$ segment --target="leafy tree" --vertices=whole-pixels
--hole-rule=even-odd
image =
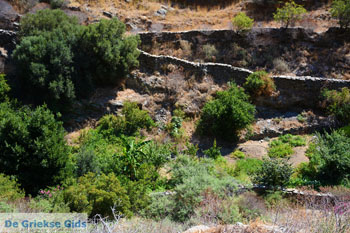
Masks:
[[[10,88],[5,79],[5,75],[4,74],[0,74],[0,103],[8,100],[8,96],[7,95],[10,90]]]
[[[104,216],[114,217],[111,208],[115,207],[116,212],[128,217],[132,215],[130,203],[126,190],[121,185],[117,177],[112,173],[105,175],[106,174],[97,175],[93,173],[89,173],[79,178],[77,182],[67,187],[64,193],[65,202],[69,205],[71,211],[82,212],[86,213],[90,216],[94,216],[97,214]]]
[[[27,107],[18,108],[12,107],[8,102],[0,103],[0,172],[9,175],[13,175],[17,177],[18,181],[27,193],[36,194],[40,188],[55,184],[63,179],[65,174],[69,174],[69,167],[70,161],[68,155],[68,148],[64,139],[64,130],[61,122],[56,121],[55,116],[44,106],[32,110]]]
[[[44,32],[50,32],[56,29],[60,28],[63,32],[67,39],[68,38],[76,34],[80,28],[77,17],[71,17],[67,15],[61,10],[52,10],[46,9],[44,10],[40,10],[33,14],[27,14],[21,19],[21,23],[20,30],[19,34],[21,38],[28,36],[40,36]]]
[[[350,25],[350,1],[348,0],[335,0],[334,2],[333,0],[331,11],[332,17],[337,18],[340,26],[342,28],[348,28]]]
[[[218,136],[229,139],[236,138],[238,130],[240,130],[246,127],[254,121],[255,106],[249,103],[248,96],[244,93],[244,89],[240,88],[233,84],[229,89],[225,91],[221,91],[217,92],[215,99],[210,101],[206,103],[202,111],[201,118],[199,122],[198,128],[202,134],[206,134]]]
[[[85,70],[85,75],[91,75],[95,83],[103,85],[116,84],[121,78],[125,77],[129,70],[139,65],[137,59],[140,53],[137,49],[140,39],[136,36],[125,37],[123,34],[125,33],[125,26],[122,22],[115,18],[111,20],[102,19],[98,24],[91,24],[84,28],[82,35],[78,44],[78,48],[80,52],[79,61],[82,65],[81,70]]]
[[[65,39],[65,35],[61,29],[57,29],[51,32],[43,32],[38,36],[32,36],[24,37],[14,52],[13,56],[19,70],[23,88],[25,92],[26,97],[33,98],[34,102],[38,104],[47,103],[49,107],[53,109],[62,107],[66,104],[70,104],[75,97],[74,85],[72,81],[73,65],[73,55],[69,44]]]
[[[102,20],[98,23],[87,26],[81,26],[75,17],[70,17],[60,10],[42,10],[32,14],[28,14],[21,19],[20,42],[12,55],[17,65],[18,74],[21,83],[23,98],[37,104],[47,103],[48,107],[56,111],[67,109],[75,98],[85,98],[89,96],[96,85],[116,84],[120,79],[125,77],[130,70],[138,65],[137,58],[139,54],[137,48],[140,38],[132,36],[128,37],[124,36],[125,30],[125,25],[116,19],[110,20]]]
[[[294,1],[290,1],[292,2],[286,2],[284,6],[282,8],[278,8],[276,12],[276,13],[273,14],[274,18],[274,20],[282,22],[287,29],[290,24],[294,24],[296,21],[301,19],[302,15],[306,13],[307,12],[305,8],[301,5],[296,4]]]
[[[293,169],[290,164],[288,164],[285,160],[281,159],[267,159],[265,158],[261,166],[257,171],[253,179],[253,182],[257,184],[266,186],[271,189],[277,189],[282,188],[287,185],[293,172]]]
[[[254,21],[254,19],[252,19],[245,14],[244,12],[240,12],[232,19],[232,23],[238,30],[239,31],[245,31],[249,30],[253,27]]]

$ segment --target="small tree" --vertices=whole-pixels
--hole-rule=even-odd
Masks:
[[[246,13],[240,12],[232,19],[232,25],[236,27],[238,31],[243,31],[250,30],[252,27],[254,23],[254,19],[252,19],[245,14]]]
[[[293,169],[290,164],[288,164],[285,160],[281,159],[266,159],[266,157],[263,161],[262,165],[256,173],[255,177],[253,178],[253,182],[257,184],[266,186],[271,189],[276,189],[285,187],[287,183],[288,183],[293,172]]]
[[[289,25],[295,23],[295,21],[300,20],[303,14],[304,14],[307,12],[305,8],[302,6],[297,4],[293,1],[289,2],[284,3],[286,4],[281,8],[278,8],[276,12],[276,13],[273,14],[275,22],[276,21],[280,21],[283,25],[284,23],[285,28],[288,28]]]
[[[350,25],[350,0],[334,0],[332,6],[331,11],[332,17],[337,18],[338,20],[338,22],[341,28],[348,28]]]
[[[229,139],[234,139],[237,135],[237,131],[243,129],[247,126],[254,121],[255,110],[255,106],[248,102],[248,95],[244,93],[244,88],[239,88],[234,84],[227,90],[218,92],[215,99],[206,103],[202,111],[201,118],[199,122],[198,128],[202,134],[206,134],[211,135],[222,137]]]

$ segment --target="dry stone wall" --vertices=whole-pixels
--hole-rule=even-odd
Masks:
[[[320,93],[323,88],[334,89],[339,89],[343,87],[350,87],[350,81],[333,79],[322,78],[303,76],[304,77],[282,76],[273,76],[279,95],[272,97],[260,97],[257,101],[257,105],[271,107],[279,109],[300,108],[307,108],[314,109],[318,108]],[[231,66],[231,65],[215,63],[202,63],[192,62],[169,56],[157,56],[142,51],[139,58],[140,64],[140,69],[150,72],[160,71],[169,64],[172,64],[184,68],[184,70],[200,75],[211,75],[216,83],[224,83],[229,81],[233,81],[240,85],[244,83],[247,76],[253,72],[246,69]]]

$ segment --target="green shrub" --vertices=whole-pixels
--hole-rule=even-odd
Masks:
[[[50,5],[52,9],[58,9],[63,7],[65,2],[65,0],[50,0]]]
[[[234,176],[237,177],[246,175],[251,176],[255,174],[261,167],[262,165],[262,161],[259,159],[251,158],[247,158],[245,159],[241,159],[236,161],[234,173]]]
[[[283,158],[293,154],[294,152],[292,148],[289,144],[285,143],[281,143],[283,144],[276,144],[273,146],[269,148],[268,153],[269,157],[274,158]]]
[[[230,157],[233,158],[240,159],[244,159],[246,157],[245,153],[239,150],[235,150],[234,152],[230,154]]]
[[[294,24],[296,21],[301,19],[302,15],[306,13],[307,12],[305,8],[302,6],[297,4],[293,1],[289,2],[284,3],[286,4],[281,8],[278,8],[276,12],[276,13],[273,14],[275,22],[276,21],[280,21],[287,29],[290,24]]]
[[[3,201],[14,201],[18,199],[24,198],[24,192],[19,188],[19,184],[17,183],[16,179],[10,177],[3,174],[0,174],[0,200]]]
[[[265,186],[270,189],[277,189],[285,187],[288,183],[293,172],[293,169],[290,164],[288,164],[285,160],[281,159],[264,159],[261,167],[257,170],[253,179],[253,183]]]
[[[302,136],[296,135],[286,134],[279,137],[277,138],[279,139],[273,140],[270,144],[271,147],[275,146],[280,145],[284,143],[288,143],[291,147],[304,146],[306,145],[306,140]]]
[[[302,174],[306,176],[306,178],[312,180],[316,179],[325,185],[332,185],[347,184],[350,178],[350,156],[349,152],[350,148],[350,138],[345,135],[342,131],[333,131],[332,133],[317,134],[316,133],[317,139],[314,144],[310,145],[310,147],[308,151],[308,155],[310,160],[307,169],[302,170]]]
[[[270,78],[268,73],[264,71],[258,71],[249,75],[245,83],[244,82],[244,87],[247,91],[252,97],[263,96],[270,96],[276,91],[276,87],[273,80]]]
[[[0,74],[0,103],[3,102],[7,101],[8,99],[7,93],[8,94],[10,90],[10,88],[5,79],[5,75],[4,74]]]
[[[333,114],[339,121],[344,122],[348,122],[350,119],[350,90],[345,87],[340,90],[342,91],[331,90],[327,90],[327,89],[322,92],[322,95],[324,99],[323,104],[326,108],[329,114]]]
[[[202,111],[201,118],[199,121],[198,128],[202,134],[213,135],[228,139],[233,139],[237,138],[237,134],[239,130],[243,129],[254,121],[254,116],[256,111],[254,106],[248,102],[248,98],[243,89],[236,86],[237,85],[232,85],[229,89],[225,91],[221,91],[217,92],[216,98],[206,103]]]
[[[269,144],[270,148],[268,152],[268,155],[272,158],[281,158],[294,154],[293,147],[302,146],[306,146],[306,139],[298,135],[295,136],[290,134],[286,134],[281,136],[278,139],[274,140]]]
[[[218,55],[218,52],[215,46],[216,45],[205,44],[202,48],[202,50],[204,54],[205,60],[210,61],[215,60],[217,55]]]
[[[72,211],[87,213],[91,217],[100,214],[103,216],[108,216],[113,218],[113,216],[111,208],[115,207],[116,214],[120,213],[125,216],[130,217],[132,214],[130,210],[131,209],[130,202],[125,189],[121,185],[117,177],[112,172],[108,175],[103,174],[99,175],[89,173],[78,179],[77,183],[67,187],[64,193],[65,202],[67,203]]]
[[[350,25],[350,1],[346,0],[334,0],[332,4],[331,11],[332,17],[337,18],[338,20],[338,22],[341,28],[348,28]]]
[[[196,209],[204,198],[205,191],[209,189],[216,195],[220,196],[222,198],[233,193],[237,186],[237,182],[230,176],[216,174],[213,160],[209,159],[196,159],[185,156],[179,156],[171,166],[171,178],[169,182],[170,187],[174,187],[174,194],[172,195],[161,196],[157,195],[151,195],[151,203],[145,210],[143,214],[156,219],[167,217],[179,222],[183,222],[194,216]]]
[[[63,192],[64,194],[64,188],[60,186],[56,186],[58,187],[51,187],[47,189],[43,189],[39,191],[39,195],[35,197],[36,198],[30,200],[29,205],[29,206],[32,210],[36,212],[51,213],[66,213],[70,211],[70,210],[67,203],[66,202],[65,204]]]
[[[64,138],[65,133],[61,122],[58,122],[53,114],[45,107],[38,107],[32,111],[26,107],[16,109],[7,102],[0,104],[0,150],[2,155],[0,158],[0,172],[9,175],[14,175],[27,193],[36,194],[40,188],[56,184],[62,180],[64,176],[70,174],[70,160],[68,156],[69,151]]]
[[[99,120],[98,125],[98,131],[105,135],[109,135],[120,136],[121,134],[130,135],[134,135],[138,130],[142,128],[149,129],[156,125],[152,119],[149,115],[147,111],[139,109],[138,105],[134,102],[130,102],[126,101],[124,104],[122,111],[122,116],[106,115]]]
[[[216,140],[214,140],[213,145],[212,147],[208,149],[203,151],[204,155],[205,155],[209,158],[216,159],[221,156],[222,156],[221,153],[221,147],[217,147],[216,142]]]
[[[232,23],[239,31],[243,31],[250,30],[252,28],[254,21],[254,20],[247,16],[245,13],[241,12],[240,12],[232,19]]]

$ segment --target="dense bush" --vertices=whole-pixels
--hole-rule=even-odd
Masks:
[[[122,116],[107,115],[101,118],[98,124],[98,131],[105,135],[110,135],[119,136],[123,134],[126,135],[134,135],[138,130],[142,128],[149,129],[156,125],[152,119],[149,115],[147,111],[139,109],[138,105],[134,102],[130,102],[126,101],[124,104],[122,111]]]
[[[201,118],[198,125],[199,129],[202,134],[206,134],[213,135],[228,139],[236,138],[239,130],[243,129],[247,126],[254,121],[255,109],[253,105],[249,103],[248,97],[244,92],[243,88],[240,88],[235,85],[231,85],[229,89],[225,91],[219,91],[216,96],[214,100],[207,102],[202,110]]]
[[[10,177],[3,174],[0,174],[0,201],[14,201],[21,198],[24,198],[24,192],[19,188],[19,184],[17,183],[16,179]]]
[[[276,87],[273,80],[272,80],[267,72],[263,71],[258,71],[249,75],[245,83],[244,82],[244,87],[247,91],[252,97],[263,96],[270,96],[276,91]]]
[[[0,74],[0,103],[8,100],[8,96],[7,95],[10,90],[10,88],[5,79],[5,75],[4,74]]]
[[[320,181],[321,183],[329,185],[337,185],[341,184],[349,186],[350,184],[350,138],[346,136],[342,131],[338,132],[334,131],[331,133],[317,134],[317,139],[314,144],[310,145],[310,147],[308,151],[308,155],[310,160],[309,164],[305,167],[302,172],[308,179],[313,180],[315,179]]]
[[[236,165],[235,163],[234,175],[237,179],[245,181],[250,181],[250,177],[251,177],[260,169],[262,165],[262,161],[260,159],[250,158],[245,158],[247,159],[243,159],[237,160]]]
[[[290,164],[288,164],[285,160],[281,159],[264,159],[261,168],[257,170],[257,171],[252,181],[256,184],[263,185],[271,189],[277,189],[285,187],[288,183],[293,172],[293,170]]]
[[[348,0],[334,0],[332,4],[331,11],[332,17],[337,18],[340,26],[342,28],[348,28],[350,25],[350,1]]]
[[[124,37],[125,27],[118,19],[102,20],[98,23],[87,26],[80,26],[76,18],[67,16],[62,10],[41,10],[34,14],[28,14],[21,19],[20,42],[12,55],[17,66],[18,73],[21,83],[21,97],[38,104],[46,102],[49,108],[56,110],[66,110],[75,98],[84,98],[90,95],[95,85],[115,84],[128,73],[130,69],[138,65],[137,58],[139,54],[137,47],[139,41],[138,37]]]
[[[56,120],[54,115],[45,107],[38,107],[33,110],[26,107],[20,108],[16,108],[5,102],[0,104],[0,149],[1,153],[0,160],[0,172],[9,175],[13,175],[17,177],[18,181],[27,193],[36,194],[40,188],[55,184],[62,179],[69,166],[68,148],[64,139],[64,130],[61,123]]]
[[[99,175],[89,173],[84,176],[79,178],[77,182],[66,188],[64,194],[65,202],[69,204],[70,209],[73,211],[87,213],[89,216],[93,216],[97,214],[113,217],[112,210],[111,208],[115,207],[116,214],[120,213],[125,216],[130,217],[132,214],[130,210],[131,208],[130,202],[125,189],[121,185],[117,177],[112,173],[107,175],[103,174]]]
[[[340,90],[342,91],[332,90],[323,90],[322,94],[324,101],[323,100],[323,105],[327,110],[329,114],[333,114],[338,120],[345,123],[345,122],[349,122],[350,118],[350,91],[349,89],[344,87]]]
[[[124,34],[126,29],[124,24],[115,18],[111,20],[102,19],[98,24],[91,24],[84,28],[81,38],[79,40],[78,46],[80,54],[78,55],[81,66],[79,68],[83,75],[92,76],[94,83],[102,85],[115,84],[128,73],[130,69],[138,66],[138,60],[139,52],[137,49],[139,42],[139,37],[133,36],[125,37]]]
[[[234,27],[236,27],[238,31],[243,31],[250,30],[252,28],[254,21],[254,20],[247,16],[245,13],[241,12],[240,12],[232,19],[232,23]]]
[[[281,8],[278,8],[276,12],[276,13],[273,14],[274,18],[274,20],[279,21],[286,27],[287,29],[290,24],[294,24],[296,21],[301,19],[302,15],[306,13],[307,12],[305,8],[302,6],[297,4],[293,1],[289,2],[284,3],[286,4]]]

